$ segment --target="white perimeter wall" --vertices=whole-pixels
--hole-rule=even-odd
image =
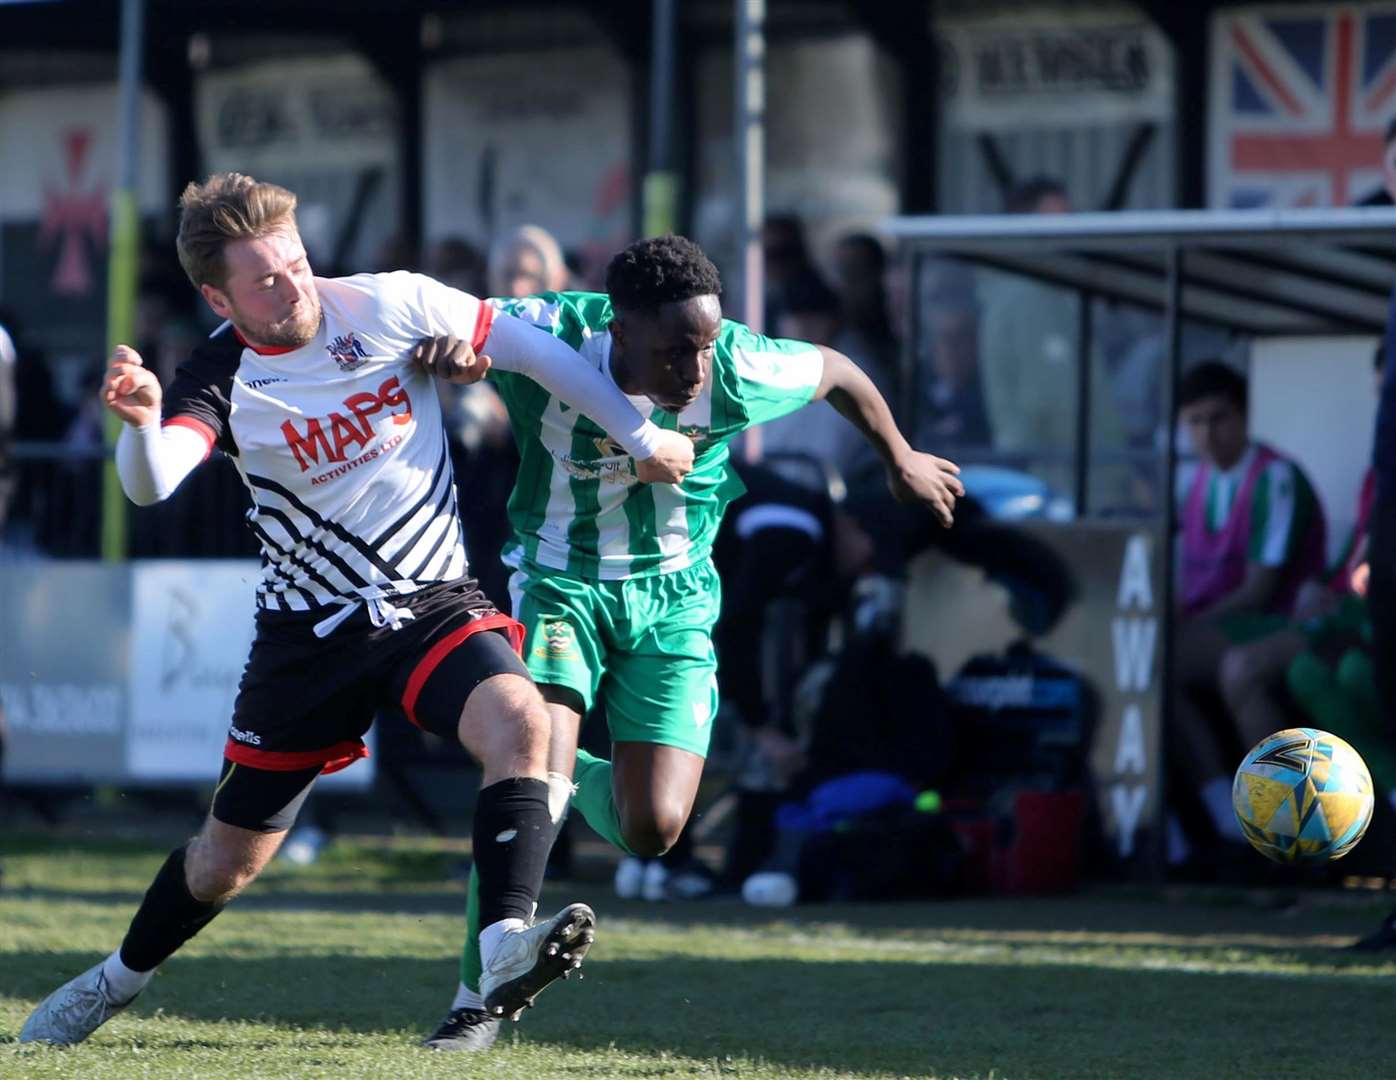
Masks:
[[[1370,457],[1377,398],[1372,366],[1375,337],[1344,336],[1257,339],[1252,345],[1250,371],[1250,414],[1252,435],[1291,455],[1302,465],[1322,501],[1327,523],[1329,556],[1340,551],[1354,525],[1358,495]]]

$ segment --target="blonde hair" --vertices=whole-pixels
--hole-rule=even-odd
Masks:
[[[190,182],[179,199],[180,220],[176,244],[180,264],[196,289],[205,284],[222,288],[226,281],[227,270],[223,254],[226,242],[260,237],[288,226],[294,228],[297,197],[285,188],[235,172],[215,173],[201,184]]]

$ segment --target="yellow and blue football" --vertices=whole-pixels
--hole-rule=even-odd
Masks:
[[[1373,783],[1365,762],[1346,741],[1330,733],[1309,727],[1280,730],[1262,740],[1247,754],[1236,772],[1232,792],[1233,810],[1249,842],[1264,855],[1278,863],[1312,865],[1338,859],[1354,848],[1368,827],[1374,808]]]

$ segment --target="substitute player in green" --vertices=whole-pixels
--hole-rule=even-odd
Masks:
[[[574,778],[573,804],[595,831],[628,854],[656,857],[674,844],[689,817],[702,773],[718,699],[712,632],[722,592],[709,555],[725,507],[745,489],[728,466],[730,437],[824,398],[861,431],[886,464],[889,486],[899,499],[924,502],[947,527],[962,487],[951,462],[911,449],[871,380],[844,355],[819,345],[767,338],[721,316],[719,273],[698,246],[683,237],[666,236],[633,244],[614,258],[607,271],[607,294],[557,293],[493,304],[566,340],[588,364],[610,378],[653,421],[695,441],[695,468],[680,485],[637,484],[632,460],[599,427],[527,378],[501,371],[490,375],[507,405],[522,460],[509,507],[514,536],[505,549],[515,616],[525,627],[523,658],[546,699],[553,723],[549,769]],[[461,986],[449,1014],[426,1045],[441,1049],[484,1050],[494,1042],[499,1020],[485,1013],[479,995],[478,905],[472,876]],[[599,700],[605,707],[613,748],[610,762],[576,749],[581,718]]]

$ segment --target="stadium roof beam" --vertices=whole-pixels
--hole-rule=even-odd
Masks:
[[[887,232],[917,250],[992,265],[1039,279],[1162,310],[1167,307],[1169,252],[1186,251],[1181,281],[1181,316],[1258,334],[1381,333],[1385,323],[1390,282],[1396,278],[1396,208],[1374,207],[1312,210],[1162,211],[1044,215],[897,217],[886,223]]]

